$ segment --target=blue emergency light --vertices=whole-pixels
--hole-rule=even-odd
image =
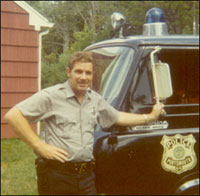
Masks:
[[[165,17],[163,11],[159,8],[153,8],[149,10],[146,14],[146,23],[152,23],[161,22],[165,23]]]
[[[146,14],[146,22],[143,26],[143,35],[148,36],[159,36],[168,35],[168,30],[165,18],[163,11],[159,8],[151,8]]]

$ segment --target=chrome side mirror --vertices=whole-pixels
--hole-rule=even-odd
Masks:
[[[171,96],[172,96],[173,93],[171,76],[170,71],[169,65],[167,63],[163,63],[160,61],[157,63],[155,63],[154,58],[154,54],[160,51],[162,49],[158,47],[153,51],[152,51],[150,55],[152,70],[154,86],[156,102],[159,103],[160,100],[163,100]]]
[[[162,63],[160,60],[159,62],[155,64],[155,71],[157,80],[158,94],[159,100],[163,100],[173,95],[172,85],[171,76],[169,66],[167,63]]]

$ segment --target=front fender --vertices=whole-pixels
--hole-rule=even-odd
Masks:
[[[117,133],[112,132],[106,135],[103,135],[96,140],[94,148],[94,154],[96,161],[96,168],[95,168],[97,184],[97,190],[101,195],[102,193],[114,195],[145,195],[149,194],[156,195],[165,194],[174,195],[176,194],[189,192],[193,194],[197,192],[198,185],[196,180],[193,183],[193,179],[198,179],[199,170],[198,166],[199,160],[199,139],[198,130],[194,129],[180,130],[158,130],[149,132],[143,131],[131,133]],[[164,151],[163,145],[161,144],[164,134],[174,138],[175,136],[180,135],[185,136],[191,134],[195,137],[196,143],[194,147],[194,151],[197,156],[197,162],[194,168],[188,169],[184,172],[178,173],[167,170],[162,167],[162,163]]]

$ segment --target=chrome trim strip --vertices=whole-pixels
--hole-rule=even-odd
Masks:
[[[189,188],[193,187],[194,186],[199,185],[199,179],[193,179],[195,180],[191,180],[187,182],[186,182],[179,187],[176,192],[177,193],[179,194],[180,193],[188,189]]]

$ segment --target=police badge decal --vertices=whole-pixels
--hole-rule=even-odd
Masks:
[[[180,174],[184,172],[194,168],[197,163],[197,160],[196,155],[194,149],[194,144],[197,142],[192,134],[185,136],[178,134],[174,136],[168,136],[164,135],[161,141],[162,147],[163,145],[164,150],[161,163],[162,168],[166,171],[170,171],[177,174]]]

